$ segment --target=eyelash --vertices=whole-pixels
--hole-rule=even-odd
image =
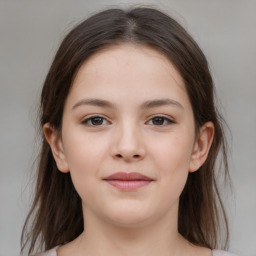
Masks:
[[[97,115],[96,116],[92,116],[81,121],[83,122],[80,122],[84,125],[91,126],[91,127],[102,126],[106,124],[102,123],[104,120],[109,123],[110,123],[107,119],[101,116]],[[164,126],[172,124],[175,124],[175,121],[171,119],[164,116],[158,115],[156,116],[155,116],[150,119],[145,123],[149,123],[150,121],[154,122],[152,121],[157,118],[163,119],[162,120],[164,124],[155,124],[153,123],[149,125],[158,126]],[[92,123],[93,121],[93,119],[97,119],[97,118],[101,120],[99,121],[103,121],[98,125],[96,125]]]
[[[148,121],[152,121],[157,118],[163,119],[162,120],[166,123],[164,124],[159,124],[161,125],[157,124],[159,125],[153,124],[151,125],[158,126],[164,126],[172,124],[176,123],[175,122],[175,121],[171,119],[164,116],[158,115],[153,117]]]
[[[95,115],[97,116],[92,116],[81,121],[83,122],[80,122],[84,125],[90,126],[94,127],[92,126],[101,126],[105,124],[96,125],[92,124],[93,119],[100,118],[98,119],[104,120],[108,122],[106,118],[102,117],[103,116]],[[90,121],[90,125],[89,123]]]

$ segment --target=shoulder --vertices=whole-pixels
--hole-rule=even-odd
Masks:
[[[35,255],[36,256],[57,256],[57,250],[58,246],[54,248],[45,252],[40,253]]]
[[[226,251],[218,250],[213,250],[212,253],[213,256],[238,256],[236,255]]]

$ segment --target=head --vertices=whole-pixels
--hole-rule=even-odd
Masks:
[[[38,215],[34,223],[34,232],[32,236],[33,243],[37,240],[39,235],[44,239],[46,250],[59,244],[71,241],[83,231],[83,222],[82,205],[80,197],[74,188],[69,172],[61,171],[54,158],[54,154],[47,141],[47,131],[52,130],[61,138],[65,124],[63,118],[70,94],[74,88],[85,64],[109,51],[114,51],[123,47],[134,48],[135,52],[146,51],[157,54],[165,60],[167,60],[184,89],[185,94],[191,108],[192,124],[190,131],[195,141],[205,128],[210,131],[208,148],[204,158],[200,163],[189,169],[184,187],[179,198],[178,227],[179,232],[187,239],[193,243],[211,248],[215,247],[217,243],[217,234],[220,215],[217,210],[219,204],[223,209],[216,185],[215,172],[215,162],[221,147],[226,160],[224,137],[219,115],[214,104],[214,89],[206,58],[196,43],[182,27],[173,19],[157,10],[145,8],[138,8],[127,11],[113,9],[105,11],[95,15],[76,26],[64,39],[58,50],[45,81],[41,97],[41,117],[40,122],[42,128],[46,126],[50,129],[45,129],[46,136],[42,135],[42,144],[41,160],[39,164],[37,187],[37,192],[31,214],[37,207]]]

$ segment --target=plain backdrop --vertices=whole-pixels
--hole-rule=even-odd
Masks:
[[[36,0],[0,0],[0,256],[18,256],[20,248],[19,244],[21,231],[32,197],[30,178],[35,169],[33,165],[38,149],[37,142],[37,136],[36,115],[41,87],[55,52],[63,36],[77,23],[92,14],[108,7],[127,7],[137,4],[152,5],[171,14],[176,19],[189,31],[199,44],[207,56],[215,82],[221,110],[229,125],[232,136],[228,136],[231,150],[230,163],[231,176],[233,181],[233,189],[225,203],[228,209],[231,227],[231,237],[230,250],[242,256],[256,256],[256,81],[256,0],[187,0],[144,1],[98,0],[46,0],[42,1]]]

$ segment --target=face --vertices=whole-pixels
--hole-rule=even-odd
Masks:
[[[44,128],[45,135],[52,149],[59,170],[63,172],[70,172],[75,187],[82,200],[85,218],[93,217],[119,226],[135,226],[149,224],[161,219],[177,219],[179,197],[187,180],[188,173],[197,170],[206,158],[213,132],[210,124],[206,125],[199,135],[195,136],[195,127],[192,108],[182,78],[172,64],[165,56],[153,49],[129,44],[123,44],[108,48],[94,55],[82,65],[76,76],[65,104],[61,137],[47,123]]]

